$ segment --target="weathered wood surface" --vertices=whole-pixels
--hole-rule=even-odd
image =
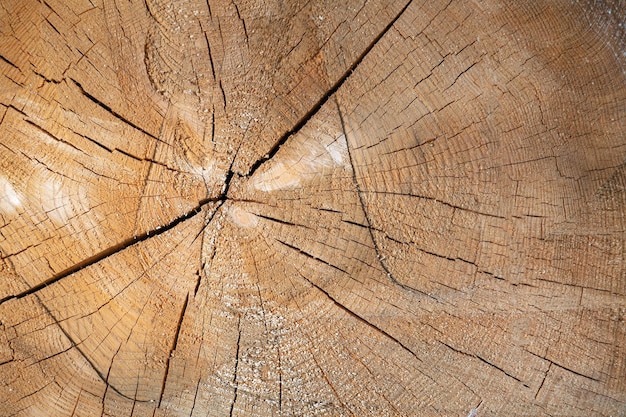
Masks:
[[[512,1],[248,1],[4,0],[0,10],[0,416],[188,416],[371,415],[467,416],[474,407],[476,416],[626,416],[626,219],[626,102],[624,2]]]

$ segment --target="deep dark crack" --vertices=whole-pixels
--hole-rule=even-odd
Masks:
[[[173,342],[166,360],[166,365],[160,394],[158,403],[158,407],[160,407],[162,402],[163,397],[169,373],[170,366],[171,360],[176,349],[180,336],[183,322],[188,305],[189,297],[188,293],[183,304],[177,325],[175,334]]]
[[[60,272],[32,287],[20,293],[7,296],[0,300],[0,304],[12,299],[19,299],[36,293],[44,288],[99,262],[125,250],[130,247],[138,244],[152,237],[160,235],[169,231],[178,225],[200,213],[206,205],[212,202],[223,203],[227,196],[223,195],[217,198],[203,199],[196,207],[182,215],[176,218],[169,223],[164,225],[127,239],[100,252]],[[220,205],[215,210],[219,209]]]
[[[250,177],[266,162],[272,158],[287,141],[289,138],[301,130],[309,121],[312,117],[316,115],[332,96],[343,86],[345,82],[382,38],[393,26],[404,13],[413,0],[409,0],[398,13],[373,40],[342,75],[293,127],[282,135],[274,144],[267,154],[260,158],[252,164],[245,177]]]
[[[238,324],[238,335],[236,344],[235,365],[232,382],[234,385],[234,393],[233,398],[229,412],[229,417],[232,417],[234,409],[235,404],[237,400],[238,392],[238,382],[237,380],[238,368],[240,360],[239,358],[240,352],[241,325],[241,318]]]
[[[95,97],[86,91],[80,83],[73,79],[71,80],[78,88],[85,97],[117,119],[139,131],[149,137],[159,142],[162,142],[162,140],[129,120]]]

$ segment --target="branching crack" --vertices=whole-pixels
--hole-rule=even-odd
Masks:
[[[104,415],[104,403],[106,399],[107,395],[108,389],[110,386],[109,382],[110,373],[116,358],[122,346],[120,342],[120,344],[115,353],[112,357],[108,368],[106,376],[104,380],[105,384],[105,390],[103,395],[102,396],[102,407],[103,405],[102,413],[101,417],[105,416]]]
[[[228,192],[234,173],[231,166],[226,176],[222,192],[217,198],[206,198],[200,201],[196,207],[176,218],[164,226],[160,226],[136,236],[131,237],[96,254],[91,256],[80,262],[60,272],[32,287],[19,293],[6,296],[0,300],[0,305],[9,300],[14,299],[19,299],[34,294],[46,287],[55,283],[66,277],[71,275],[112,256],[128,248],[144,241],[151,237],[160,235],[171,230],[181,223],[192,218],[201,212],[205,206],[211,203],[218,203],[213,213],[202,229],[200,233],[204,230],[213,219],[215,214],[228,198]]]
[[[562,365],[544,356],[537,355],[537,354],[527,350],[528,353],[541,359],[546,361],[551,365],[553,365],[566,371],[573,374],[587,379],[595,382],[599,382],[600,380],[596,378],[589,376]]]
[[[543,377],[542,381],[535,394],[534,399],[536,400],[545,382],[553,364],[554,363],[550,362],[546,371]]]
[[[203,207],[212,202],[224,202],[225,196],[221,196],[216,198],[202,200],[198,206],[172,221],[168,224],[127,239],[100,252],[58,273],[36,285],[20,293],[4,297],[0,302],[1,304],[11,299],[19,299],[36,293],[42,289],[57,282],[66,277],[76,273],[86,268],[112,256],[128,248],[146,240],[152,236],[160,235],[172,229],[181,223],[195,216],[202,211]]]

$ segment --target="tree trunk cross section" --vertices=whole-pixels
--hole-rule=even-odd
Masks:
[[[489,1],[374,1],[137,0],[8,1],[0,5],[0,416],[502,416],[626,416],[626,33],[626,5],[622,0],[542,2]]]

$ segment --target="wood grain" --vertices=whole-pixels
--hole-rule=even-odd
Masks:
[[[26,0],[0,4],[0,416],[386,416],[626,416],[626,193],[626,72],[625,2],[428,1],[344,2],[217,1]]]

